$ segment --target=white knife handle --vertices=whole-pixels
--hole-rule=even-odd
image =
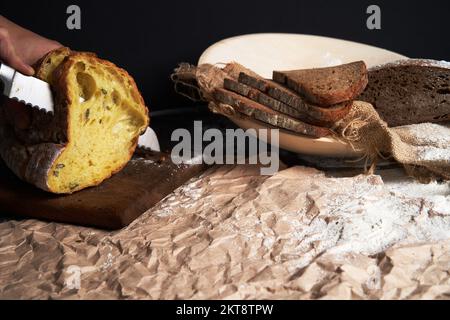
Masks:
[[[3,94],[8,95],[9,95],[14,77],[16,71],[12,68],[3,63],[0,62],[0,80],[3,84]]]

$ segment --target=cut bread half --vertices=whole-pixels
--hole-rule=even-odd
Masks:
[[[218,113],[222,113],[229,116],[235,111],[254,119],[258,120],[276,127],[313,137],[322,137],[331,135],[333,133],[329,129],[312,125],[291,117],[287,115],[276,111],[252,100],[228,90],[220,88],[216,88],[213,94],[216,106],[220,106]]]
[[[352,100],[362,93],[368,83],[366,64],[362,61],[359,61],[351,63],[337,66],[323,68],[285,71],[273,71],[273,80],[288,87],[298,93],[311,103],[321,106],[330,106],[347,101]]]
[[[381,118],[387,122],[390,126],[397,126],[428,122],[441,122],[450,120],[450,63],[440,61],[417,59],[407,59],[375,67],[369,70],[369,84],[365,90],[358,99],[369,102],[375,107]]]
[[[53,118],[47,115],[39,117],[34,109],[30,127],[21,131],[3,117],[1,125],[0,153],[8,166],[21,178],[44,190],[54,193],[71,193],[100,183],[123,168],[130,159],[136,147],[138,138],[146,129],[149,121],[147,109],[134,81],[126,71],[107,61],[98,58],[90,53],[78,53],[62,48],[52,52],[42,59],[38,67],[37,76],[52,85],[55,98],[55,110]],[[44,118],[48,125],[43,128],[43,121],[39,118]]]

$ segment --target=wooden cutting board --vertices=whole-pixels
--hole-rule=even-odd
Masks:
[[[26,217],[113,230],[125,227],[142,214],[155,205],[167,195],[193,177],[198,175],[206,169],[204,165],[174,165],[167,154],[140,150],[124,169],[97,187],[89,188],[70,195],[56,195],[45,192],[20,180],[1,162],[0,167],[0,217]]]

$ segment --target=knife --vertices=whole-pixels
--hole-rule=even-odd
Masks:
[[[138,147],[151,150],[154,151],[160,151],[160,147],[158,139],[156,133],[149,127],[148,126],[144,134],[139,137],[138,142]]]
[[[3,94],[9,98],[14,99],[27,105],[41,109],[53,113],[54,109],[53,96],[49,84],[41,80],[34,77],[24,75],[3,63],[0,62],[0,80],[3,84]]]

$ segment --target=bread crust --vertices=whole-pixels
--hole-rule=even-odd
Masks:
[[[383,69],[388,67],[409,66],[417,66],[432,67],[448,69],[450,70],[450,62],[446,61],[441,61],[430,59],[400,59],[402,60],[398,60],[387,63],[374,66],[368,69],[369,73],[371,71]]]
[[[52,63],[52,57],[54,57],[57,55],[66,56],[66,57],[70,55],[71,54],[71,50],[67,47],[62,47],[57,49],[56,49],[48,53],[37,62],[34,66],[34,68],[36,71],[35,77],[42,79],[45,77],[44,72],[46,71],[46,67]]]

